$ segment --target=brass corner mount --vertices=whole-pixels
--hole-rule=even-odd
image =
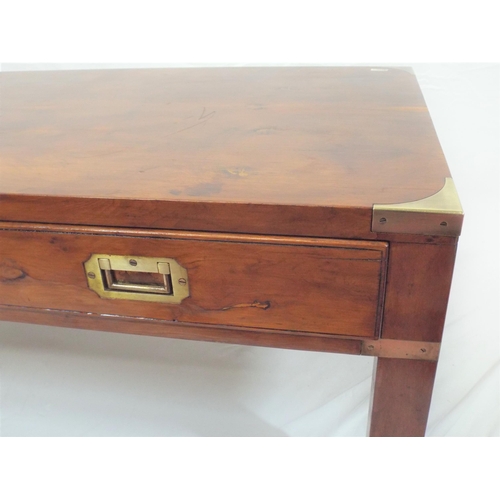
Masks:
[[[373,204],[372,231],[380,233],[398,233],[458,237],[461,231],[463,216],[463,210],[452,178],[448,176],[445,180],[443,188],[435,194],[420,200],[394,204]]]
[[[437,342],[430,342],[390,339],[380,339],[376,340],[363,340],[361,346],[361,355],[401,359],[411,359],[427,361],[437,361],[439,356],[440,348],[441,344]]]

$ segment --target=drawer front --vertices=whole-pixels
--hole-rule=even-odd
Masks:
[[[36,230],[4,229],[0,231],[0,303],[5,305],[155,319],[190,323],[368,337],[378,336],[387,262],[387,244],[382,242],[361,242],[325,239],[245,236],[218,234],[66,227],[40,226]],[[174,301],[150,300],[137,296],[141,291],[128,294],[126,286],[115,296],[98,293],[87,275],[91,274],[88,262],[105,256],[124,260],[150,257],[185,270],[172,272],[168,279],[180,280],[185,295]],[[142,281],[134,273],[122,270],[121,283]],[[94,268],[103,275],[95,277],[105,281],[105,269]],[[153,286],[162,286],[156,276]]]

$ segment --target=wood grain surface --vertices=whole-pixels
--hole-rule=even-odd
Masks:
[[[385,276],[387,244],[380,242],[354,242],[335,240],[313,240],[294,238],[239,237],[198,233],[163,233],[153,237],[134,230],[133,236],[118,236],[112,232],[107,235],[63,231],[35,229],[27,232],[24,225],[23,230],[0,230],[0,292],[2,304],[37,308],[156,319],[193,323],[374,337],[379,333]],[[136,301],[103,299],[89,289],[83,264],[93,254],[104,254],[172,258],[187,269],[191,296],[178,305]]]
[[[266,347],[359,355],[361,351],[361,341],[357,338],[340,338],[336,335],[312,334],[304,334],[291,331],[282,331],[259,329],[225,328],[218,326],[185,324],[162,320],[147,320],[126,316],[111,316],[73,311],[56,311],[29,307],[7,306],[0,305],[0,320],[7,321],[91,330],[104,331],[181,339]]]
[[[432,342],[441,342],[452,279],[457,245],[429,245],[402,243],[391,243],[390,248],[390,265],[387,278],[387,287],[384,311],[384,324],[381,338],[425,341]]]
[[[0,124],[0,220],[9,220],[101,225],[105,218],[107,226],[148,227],[347,237],[369,237],[372,203],[391,203],[418,200],[440,190],[449,172],[416,78],[407,70],[395,68],[373,71],[370,67],[346,68],[288,68],[215,68],[1,73],[0,78],[1,105]]]

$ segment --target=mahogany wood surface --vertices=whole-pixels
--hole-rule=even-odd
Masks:
[[[296,238],[236,237],[222,235],[170,233],[170,237],[148,237],[135,230],[134,236],[97,235],[62,232],[54,228],[50,231],[1,230],[0,255],[0,292],[3,304],[167,320],[182,322],[373,337],[378,337],[384,288],[387,244],[380,242],[353,242],[337,240],[313,240]],[[190,295],[180,304],[103,299],[89,289],[83,264],[93,254],[104,254],[146,257],[173,258],[188,271]]]
[[[234,327],[229,328],[176,323],[168,321],[129,317],[125,316],[110,316],[72,311],[63,311],[39,309],[30,307],[6,306],[0,305],[0,320],[52,326],[153,336],[192,340],[216,342],[311,351],[338,353],[357,355],[361,354],[361,342],[359,338],[346,338],[324,334],[305,334],[291,331],[283,332],[274,330],[256,329],[246,329]]]
[[[449,172],[415,76],[402,68],[211,68],[1,73],[0,78],[1,105],[0,122],[0,220],[29,221],[96,225],[342,237],[375,238],[370,229],[372,203],[394,203],[421,199],[440,191]]]
[[[382,338],[436,342],[441,342],[451,284],[456,251],[456,245],[431,245],[400,243],[391,243],[390,248],[390,266],[388,272]]]

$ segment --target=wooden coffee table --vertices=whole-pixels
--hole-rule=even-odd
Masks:
[[[290,67],[67,71],[0,74],[0,305],[1,320],[190,339],[377,357],[372,394],[370,436],[424,436],[427,421],[458,240],[464,214],[416,78],[409,68],[294,68]]]

